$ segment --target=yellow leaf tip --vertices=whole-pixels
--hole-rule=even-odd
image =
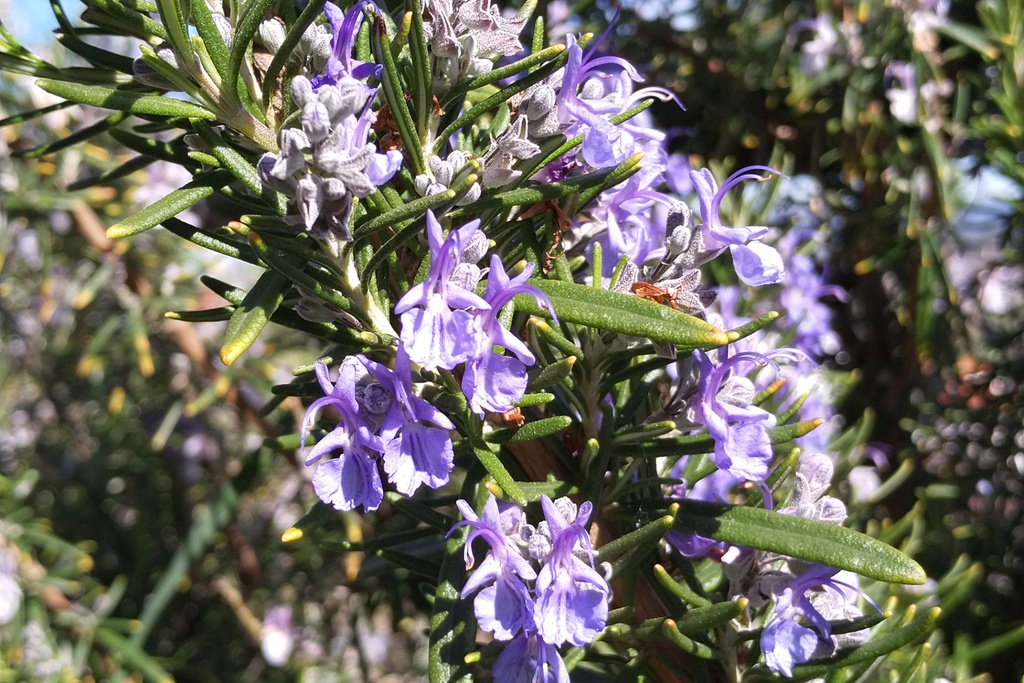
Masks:
[[[281,540],[284,543],[289,543],[301,539],[304,535],[302,530],[293,526],[282,533]]]

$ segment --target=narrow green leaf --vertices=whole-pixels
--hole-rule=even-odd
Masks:
[[[330,522],[337,522],[340,517],[339,511],[329,505],[318,500],[299,520],[282,534],[281,539],[283,543],[289,543],[300,539],[308,532],[318,528]]]
[[[236,243],[230,242],[213,233],[188,224],[177,218],[168,218],[161,222],[163,227],[172,233],[197,245],[218,253],[253,264],[258,264],[259,261],[248,248],[242,248]],[[239,296],[240,300],[244,293]]]
[[[157,683],[169,683],[173,682],[173,677],[164,669],[148,654],[135,643],[127,639],[123,636],[107,628],[100,627],[93,630],[93,635],[95,642],[102,646],[114,660],[119,661],[128,668],[136,670],[145,680]]]
[[[534,371],[530,375],[527,391],[533,392],[544,389],[557,383],[568,377],[577,358],[573,356],[569,357],[544,366]]]
[[[412,62],[412,91],[415,115],[415,129],[422,140],[427,133],[429,116],[433,106],[431,91],[431,58],[425,38],[422,3],[418,0],[407,0],[412,20],[409,42],[410,54]]]
[[[248,348],[253,344],[283,300],[285,294],[291,286],[291,282],[283,275],[275,271],[266,271],[259,279],[248,294],[243,299],[228,324],[224,342],[220,351],[220,359],[226,365],[230,365]]]
[[[598,329],[670,343],[689,349],[718,347],[728,342],[726,333],[708,322],[661,304],[634,296],[556,280],[531,279],[528,283],[541,289],[550,300],[560,321],[571,322]],[[540,306],[532,296],[520,295],[515,298],[516,310],[539,316],[551,317],[547,309]]]
[[[568,52],[557,57],[551,62],[535,72],[530,74],[497,92],[478,104],[473,106],[445,128],[434,140],[434,152],[437,153],[447,142],[451,135],[460,129],[477,121],[482,115],[542,80],[559,68],[565,62]]]
[[[518,443],[543,438],[565,430],[572,425],[572,418],[565,415],[554,416],[530,422],[521,427],[495,430],[491,435],[490,440],[495,443]]]
[[[662,625],[661,632],[668,640],[676,645],[685,652],[702,659],[711,660],[716,660],[720,658],[719,654],[709,646],[703,643],[697,642],[680,633],[676,626],[674,621],[670,619],[666,619]]]
[[[169,35],[162,24],[116,0],[89,0],[88,4],[94,6],[87,8],[83,14],[82,19],[100,26],[106,26],[113,29],[123,35],[133,35],[144,40],[154,36],[166,42],[170,40]],[[104,21],[101,13],[93,11],[93,7],[105,13],[112,21]]]
[[[693,591],[687,584],[678,582],[670,576],[667,570],[660,564],[655,564],[653,568],[655,579],[672,594],[689,605],[700,608],[714,604],[711,601]]]
[[[474,649],[476,630],[472,601],[462,599],[460,595],[466,576],[463,554],[463,546],[469,528],[463,527],[457,531],[447,540],[434,601],[430,624],[428,664],[429,679],[430,683],[472,683],[472,677],[465,664],[465,657]]]
[[[690,610],[683,616],[676,620],[676,626],[681,633],[690,634],[709,631],[728,622],[745,610],[747,601],[744,597],[738,600],[721,602]]]
[[[89,126],[50,143],[26,151],[16,151],[10,155],[16,158],[34,159],[57,152],[111,130],[114,126],[118,125],[126,119],[128,115],[121,112],[117,112]]]
[[[75,191],[99,185],[104,185],[147,167],[156,161],[154,158],[143,156],[136,156],[112,169],[70,183],[67,187],[67,191]]]
[[[922,585],[927,577],[919,565],[901,552],[875,539],[850,529],[791,515],[785,515],[758,508],[710,503],[691,500],[679,501],[679,510],[674,527],[679,531],[696,534],[724,542],[776,553],[850,571],[882,581]]]
[[[423,154],[423,144],[416,129],[412,116],[405,98],[405,87],[402,82],[388,43],[388,35],[385,21],[378,13],[373,12],[373,24],[370,29],[370,40],[375,60],[384,67],[381,76],[382,93],[393,114],[412,172],[416,175],[424,173],[425,165]]]
[[[289,259],[269,248],[260,236],[254,232],[250,232],[248,236],[251,245],[260,257],[294,283],[306,289],[325,301],[344,310],[351,309],[351,302],[343,295],[332,288],[323,284],[307,273],[299,266],[290,262]]]
[[[35,83],[41,88],[50,93],[77,103],[126,112],[139,115],[149,115],[165,117],[184,117],[208,120],[216,120],[216,115],[197,105],[163,96],[141,94],[93,86],[88,86],[47,79],[40,79]]]
[[[757,332],[781,316],[775,311],[771,311],[735,329],[727,331],[731,343],[744,338]]]
[[[492,70],[456,87],[445,98],[445,108],[457,103],[466,93],[471,92],[495,83],[504,78],[521,73],[558,57],[566,50],[566,46],[561,43],[530,55],[514,63],[501,67]]]
[[[174,320],[179,320],[192,323],[205,322],[218,322],[230,320],[235,308],[230,306],[218,307],[220,308],[188,311],[169,311],[164,314],[166,318]]]
[[[109,227],[106,232],[108,237],[113,238],[127,237],[149,229],[173,217],[202,200],[212,195],[216,190],[231,181],[232,175],[224,171],[216,170],[196,176],[191,182],[170,193],[145,209],[116,224]]]
[[[552,393],[541,392],[539,393],[527,393],[519,400],[514,403],[515,407],[521,408],[547,404],[554,401],[555,397]]]
[[[228,48],[214,20],[207,4],[193,0],[191,10],[191,18],[217,72],[222,79],[227,75],[230,57]]]
[[[94,46],[78,38],[73,28],[69,30],[70,25],[65,25],[57,34],[57,40],[66,48],[89,62],[96,67],[113,70],[125,74],[133,74],[133,60],[123,55]],[[60,6],[55,0],[51,0],[51,7]]]
[[[584,359],[584,353],[575,343],[546,321],[533,316],[530,320],[530,324],[541,339],[567,356],[562,362],[566,362],[570,364],[563,375],[553,380],[550,384],[560,381],[568,376],[571,363]]]
[[[612,562],[628,554],[643,553],[653,550],[672,526],[673,518],[669,515],[665,515],[629,533],[619,537],[599,548],[595,559],[595,563]]]
[[[202,121],[195,121],[195,129],[211,149],[212,154],[220,163],[221,167],[230,172],[257,197],[261,197],[266,203],[280,215],[284,215],[286,211],[287,197],[264,186],[255,167],[237,151],[226,142],[223,137],[210,126]]]
[[[169,141],[164,141],[154,137],[138,135],[119,128],[115,128],[108,131],[111,137],[121,144],[138,153],[152,158],[173,163],[184,166],[189,169],[195,168],[196,164],[188,155],[187,148],[181,136]]]
[[[525,506],[529,501],[514,479],[508,472],[496,454],[485,448],[473,448],[477,458],[504,493],[506,497],[521,506]]]
[[[66,100],[52,105],[28,111],[18,113],[0,120],[0,128],[25,122],[55,111],[59,111],[75,104]]]
[[[245,6],[240,20],[235,28],[225,79],[226,88],[229,92],[236,93],[243,102],[251,99],[245,81],[239,77],[243,62],[261,23],[270,8],[276,0],[250,0]]]
[[[353,235],[355,239],[363,238],[385,228],[394,227],[406,220],[424,214],[426,210],[435,208],[455,198],[457,193],[450,189],[439,193],[419,198],[403,204],[389,211],[364,222],[353,230]]]

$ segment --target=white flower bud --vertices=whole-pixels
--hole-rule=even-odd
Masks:
[[[284,26],[279,19],[274,18],[263,21],[258,28],[258,36],[263,45],[272,53],[276,54],[281,47],[286,37]]]

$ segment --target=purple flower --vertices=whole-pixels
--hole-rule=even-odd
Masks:
[[[617,165],[636,152],[638,137],[647,134],[648,130],[629,125],[615,125],[608,119],[627,110],[637,102],[650,97],[679,101],[664,88],[650,87],[633,92],[633,82],[642,80],[635,68],[622,58],[607,56],[594,58],[592,49],[585,54],[573,36],[567,36],[568,58],[555,104],[556,117],[567,137],[582,135],[581,155],[588,165],[595,168],[605,168]]]
[[[839,570],[835,568],[815,564],[804,573],[782,582],[776,586],[775,608],[761,635],[760,645],[769,669],[792,678],[794,665],[808,661],[819,646],[819,633],[822,640],[831,637],[831,626],[828,620],[813,604],[807,592],[814,589],[831,593],[832,597],[842,603],[853,600],[859,594],[865,597],[880,612],[878,606],[853,585],[837,580],[834,576]],[[812,628],[796,622],[798,616],[811,624]]]
[[[564,662],[555,647],[534,634],[528,634],[524,632],[511,641],[496,659],[494,664],[493,673],[495,683],[570,683],[570,679]]]
[[[448,431],[455,428],[453,423],[437,409],[413,394],[411,372],[405,350],[399,347],[394,370],[358,355],[361,363],[392,397],[388,411],[383,419],[380,435],[383,445],[383,466],[389,480],[400,494],[411,496],[422,483],[434,489],[448,482],[453,465],[453,448]]]
[[[474,602],[474,611],[481,629],[493,633],[497,640],[510,640],[523,629],[532,628],[534,608],[533,600],[524,582],[535,579],[537,575],[530,563],[508,535],[505,522],[515,517],[514,513],[503,516],[493,495],[489,495],[481,515],[477,516],[470,505],[461,499],[456,503],[465,520],[453,526],[452,531],[462,526],[469,526],[471,530],[465,542],[464,553],[467,569],[472,568],[475,563],[472,546],[477,537],[483,540],[491,547],[489,553],[466,582],[461,594],[463,598],[479,590]]]
[[[510,280],[498,255],[492,255],[484,299],[490,307],[479,312],[480,353],[467,363],[462,383],[462,388],[473,411],[482,417],[487,412],[506,412],[525,394],[527,379],[526,367],[535,364],[534,356],[524,342],[497,321],[497,314],[515,295],[528,294],[549,310],[554,318],[554,310],[547,296],[537,287],[526,284],[534,269],[534,264],[529,263],[520,275]],[[501,356],[492,351],[496,345],[513,352],[514,356]]]
[[[479,228],[480,220],[473,220],[458,229],[453,229],[444,238],[441,226],[429,209],[426,215],[431,262],[427,279],[413,286],[396,304],[394,312],[402,317],[401,342],[410,360],[431,371],[439,367],[450,370],[460,363],[478,355],[481,341],[479,317],[469,310],[485,311],[491,308],[485,300],[450,279],[460,261],[463,251]]]
[[[774,426],[775,418],[768,412],[750,404],[755,394],[752,384],[743,377],[729,377],[731,371],[742,364],[764,365],[770,363],[770,357],[781,355],[792,356],[794,352],[782,350],[767,353],[741,352],[715,365],[703,351],[698,350],[693,352],[700,372],[695,417],[706,425],[715,442],[714,461],[718,467],[746,480],[764,481],[773,454],[767,428]]]
[[[584,502],[571,523],[548,497],[542,495],[541,503],[552,542],[551,554],[537,576],[536,585],[537,602],[535,616],[538,634],[544,642],[557,646],[567,642],[578,647],[591,643],[604,628],[607,620],[610,589],[606,581],[593,567],[593,558],[586,526],[592,510],[590,501]],[[581,547],[589,556],[589,564],[573,553],[577,546]]]
[[[382,66],[374,64],[361,62],[352,58],[355,42],[363,16],[364,8],[368,5],[373,8],[373,2],[356,2],[346,13],[330,2],[323,5],[331,30],[331,54],[328,58],[325,73],[312,78],[313,89],[318,90],[322,85],[337,84],[339,79],[345,76],[360,79],[379,76]]]
[[[356,396],[356,384],[361,366],[356,357],[348,357],[342,362],[337,383],[332,385],[326,363],[317,362],[315,366],[316,375],[325,396],[314,401],[305,414],[301,431],[301,447],[305,448],[305,437],[315,422],[321,409],[328,406],[335,408],[341,418],[337,426],[314,446],[306,458],[306,465],[315,463],[328,453],[341,450],[340,457],[319,463],[313,477],[314,488],[319,498],[339,510],[350,510],[361,505],[368,511],[376,509],[382,500],[383,489],[373,452],[380,453],[385,449],[380,437],[373,434],[370,426],[363,418]]]
[[[728,191],[742,182],[748,180],[763,181],[767,178],[756,172],[766,172],[785,177],[779,172],[767,166],[751,166],[741,169],[727,178],[720,189],[711,173],[707,168],[689,172],[690,179],[698,195],[702,224],[701,229],[705,248],[711,250],[729,247],[733,256],[738,276],[742,282],[751,286],[779,283],[785,275],[782,259],[773,248],[760,243],[748,244],[749,240],[757,240],[766,234],[768,228],[761,226],[727,226],[723,224],[720,215],[721,202]]]

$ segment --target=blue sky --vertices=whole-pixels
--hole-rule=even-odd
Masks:
[[[0,18],[19,41],[31,46],[46,45],[52,38],[52,32],[58,25],[53,16],[48,0],[0,0]],[[73,18],[78,16],[84,7],[78,0],[60,0],[66,13]]]

